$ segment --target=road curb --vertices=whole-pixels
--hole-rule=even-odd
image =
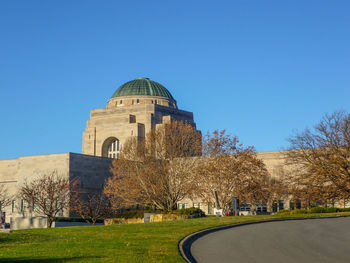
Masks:
[[[312,217],[290,218],[281,218],[273,219],[258,221],[241,223],[230,225],[216,227],[202,230],[191,234],[185,237],[179,241],[178,245],[178,249],[180,254],[186,262],[191,263],[197,263],[197,262],[194,258],[191,253],[191,244],[198,239],[203,236],[214,232],[228,229],[247,225],[257,224],[271,222],[289,221],[296,220],[319,219],[326,219],[335,218],[348,217],[350,216],[340,215],[339,216],[321,217]]]

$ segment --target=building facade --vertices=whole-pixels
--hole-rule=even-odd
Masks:
[[[111,176],[110,169],[113,159],[118,157],[126,140],[132,136],[142,139],[149,131],[173,120],[184,121],[196,127],[192,112],[182,110],[178,108],[177,102],[166,88],[160,84],[147,78],[138,78],[124,84],[117,89],[107,103],[106,108],[91,110],[90,118],[83,133],[82,144],[82,154],[74,153],[66,153],[21,157],[10,160],[0,160],[0,185],[5,185],[11,195],[15,196],[23,183],[39,176],[55,171],[61,176],[74,180],[79,179],[81,188],[87,191],[102,190],[105,182]],[[271,175],[278,177],[279,171],[284,164],[283,153],[279,152],[268,152],[264,153],[258,153],[258,157],[264,161]],[[9,222],[11,217],[23,217],[29,213],[25,203],[19,197],[15,197],[11,205],[1,209],[6,212],[6,221]],[[213,213],[213,209],[210,205],[203,203],[198,199],[185,199],[179,203],[179,207],[198,207],[208,214]],[[286,203],[282,205],[278,204],[280,209],[288,209],[290,205]],[[69,211],[65,211],[62,215],[69,216]],[[264,207],[259,208],[263,211]]]
[[[13,198],[10,206],[2,207],[2,211],[5,212],[6,222],[10,222],[10,217],[19,217],[30,216],[31,212],[27,208],[27,204],[17,196],[18,190],[25,181],[29,181],[40,176],[56,171],[58,175],[74,180],[79,179],[80,187],[85,191],[91,191],[102,190],[105,182],[111,176],[110,169],[113,158],[117,158],[122,148],[123,143],[131,136],[135,136],[141,139],[151,130],[173,120],[185,121],[196,127],[193,117],[193,113],[179,109],[176,101],[168,90],[160,84],[147,78],[139,78],[121,85],[108,101],[106,108],[92,110],[83,135],[82,148],[82,154],[68,152],[64,153],[21,157],[9,160],[0,160],[0,185],[4,185],[8,192]],[[70,211],[62,211],[62,216],[70,216]]]
[[[124,142],[131,136],[142,138],[150,131],[167,122],[174,120],[185,121],[195,126],[193,118],[193,113],[178,109],[176,101],[168,90],[160,84],[147,78],[138,78],[123,85],[115,92],[108,102],[106,108],[92,110],[83,135],[82,153],[89,155],[112,158],[117,158]]]

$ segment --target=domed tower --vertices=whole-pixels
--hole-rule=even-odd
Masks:
[[[128,82],[119,87],[112,96],[108,103],[107,107],[110,108],[121,106],[140,104],[153,104],[165,106],[177,109],[176,102],[171,94],[165,87],[158,83],[147,78],[138,78]]]
[[[178,109],[176,101],[168,90],[162,85],[147,78],[138,78],[122,85],[117,89],[109,100],[106,108],[92,110],[83,135],[82,153],[85,154],[113,158],[117,158],[124,142],[131,136],[142,138],[152,129],[156,129],[158,125],[175,120],[185,121],[195,126],[192,112],[184,111]]]

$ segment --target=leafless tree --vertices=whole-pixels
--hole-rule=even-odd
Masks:
[[[29,182],[25,182],[20,189],[19,194],[21,198],[27,202],[30,210],[37,213],[47,216],[48,220],[48,227],[51,228],[54,218],[61,212],[69,207],[70,191],[70,183],[68,178],[58,175],[57,171],[53,171],[53,172],[41,175],[41,176]]]
[[[230,135],[226,134],[225,129],[221,131],[215,131],[211,134],[207,134],[204,141],[205,156],[198,166],[197,173],[197,195],[201,197],[208,202],[212,202],[213,198],[213,189],[217,189],[218,199],[223,209],[228,210],[230,204],[233,198],[239,198],[241,202],[252,203],[265,202],[268,197],[268,182],[269,178],[268,173],[263,162],[257,158],[253,147],[245,147],[239,143],[238,138]]]
[[[77,186],[74,186],[71,192],[70,205],[70,210],[78,215],[91,225],[94,225],[99,218],[103,218],[111,214],[111,209],[109,201],[107,197],[102,193],[98,191],[87,192],[83,190]]]
[[[295,171],[292,182],[294,186],[294,194],[307,203],[314,202],[319,202],[325,204],[328,202],[333,202],[337,200],[350,198],[350,115],[342,111],[338,111],[331,114],[326,114],[320,122],[311,129],[306,129],[302,132],[290,137],[289,140],[291,146],[289,151],[286,154],[287,164],[295,167]]]
[[[146,206],[150,205],[166,211],[171,211],[176,207],[176,203],[192,192],[193,188],[193,170],[195,159],[193,156],[197,156],[201,154],[201,134],[190,124],[178,121],[172,121],[155,130],[151,131],[143,141],[136,138],[131,138],[124,146],[120,158],[115,160],[111,170],[114,175],[108,182],[105,188],[104,192],[110,199],[114,207],[123,206],[129,206],[141,204]],[[183,157],[193,157],[185,160]]]
[[[0,185],[0,212],[1,212],[3,208],[11,204],[12,199],[13,201],[13,196],[9,194],[8,190],[5,185]]]

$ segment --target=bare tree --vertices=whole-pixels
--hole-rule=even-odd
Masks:
[[[213,198],[213,189],[216,189],[219,201],[224,210],[228,210],[233,197],[240,198],[241,202],[254,203],[266,201],[268,197],[268,173],[263,162],[257,158],[253,147],[245,147],[239,143],[238,138],[226,134],[225,129],[221,131],[214,131],[213,134],[207,134],[204,141],[204,152],[206,157],[202,159],[198,167],[197,178],[197,195],[201,197],[208,202],[212,202]]]
[[[290,137],[289,140],[291,146],[289,151],[286,154],[287,163],[295,167],[295,173],[292,182],[294,186],[294,194],[308,203],[313,202],[319,202],[325,204],[328,202],[334,202],[338,199],[350,199],[350,115],[342,111],[338,111],[331,114],[326,114],[320,122],[311,129],[306,129],[302,132]]]
[[[193,166],[195,162],[195,158],[189,158],[185,160],[183,157],[192,157],[201,154],[201,134],[190,124],[178,121],[174,121],[148,133],[143,141],[136,138],[131,138],[124,146],[120,158],[115,160],[111,170],[114,175],[108,182],[104,191],[111,201],[114,206],[149,205],[154,206],[161,210],[170,211],[176,207],[176,203],[190,194],[193,189]]]
[[[97,191],[93,192],[85,192],[77,186],[73,188],[70,200],[70,208],[72,212],[74,212],[82,218],[91,225],[95,225],[97,219],[105,217],[110,215],[111,213],[110,205],[109,201],[106,196],[102,193]]]
[[[11,204],[11,202],[13,198],[13,196],[8,193],[8,190],[5,185],[0,185],[0,212],[1,212],[3,208]]]
[[[64,177],[58,175],[57,171],[54,171],[48,174],[45,174],[29,182],[25,182],[24,184],[20,189],[19,194],[23,200],[24,200],[28,203],[29,209],[34,212],[47,216],[48,220],[48,227],[51,228],[54,219],[58,213],[69,207],[70,187],[70,183],[68,178]]]

